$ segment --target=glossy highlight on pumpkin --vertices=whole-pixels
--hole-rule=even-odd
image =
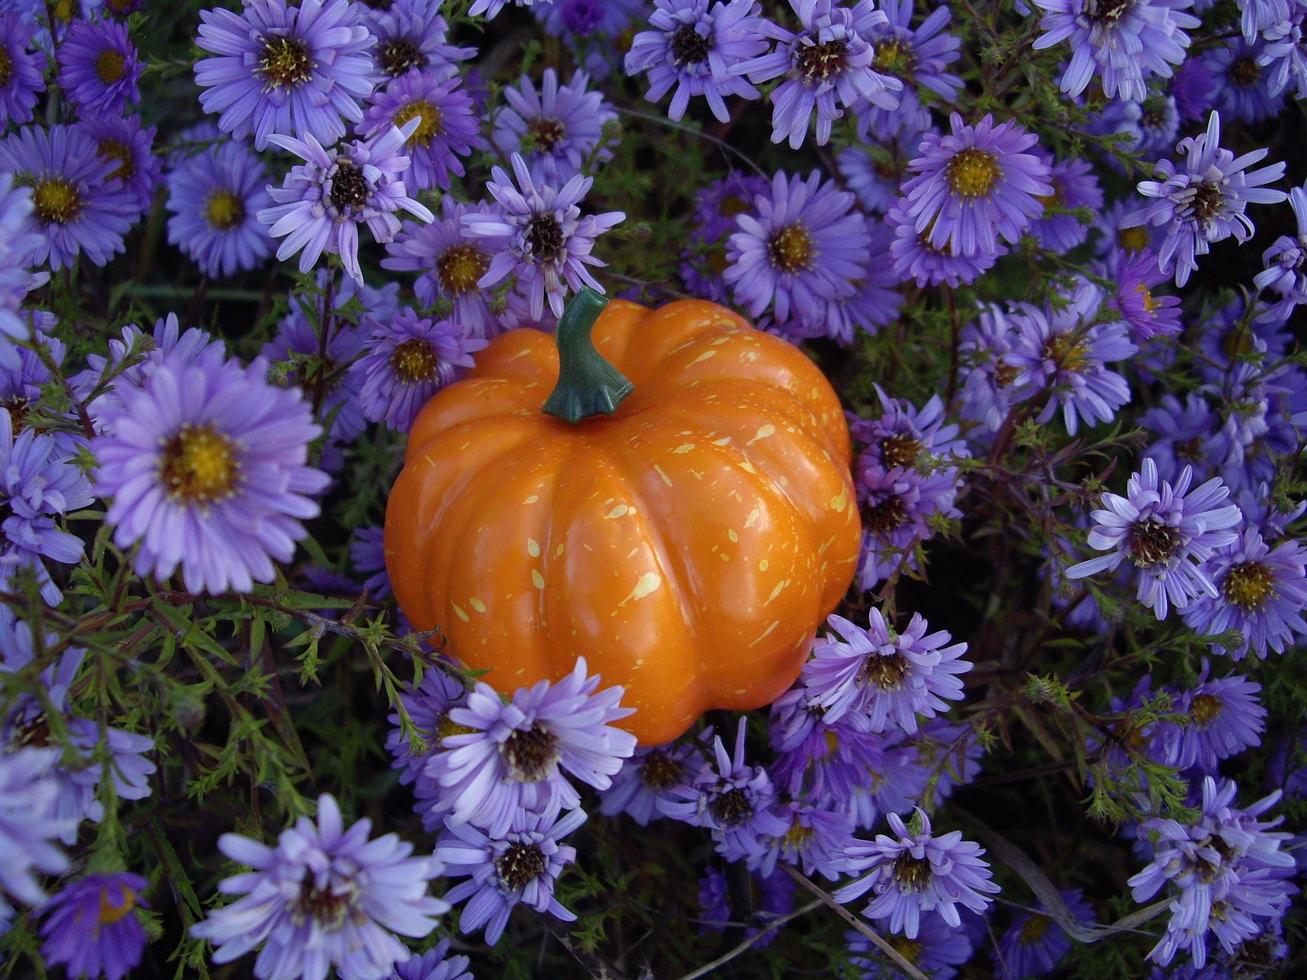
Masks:
[[[770,703],[795,680],[817,627],[845,593],[857,563],[860,523],[850,473],[850,439],[839,400],[820,371],[801,352],[713,303],[686,300],[652,310],[624,301],[612,301],[592,330],[595,346],[635,387],[614,413],[571,423],[540,412],[559,375],[554,337],[528,329],[496,337],[464,380],[441,391],[423,408],[411,431],[405,464],[388,501],[385,531],[386,563],[400,606],[418,630],[441,626],[451,652],[501,691],[566,674],[580,655],[609,684],[626,686],[624,704],[637,710],[622,723],[646,745],[671,741],[711,707],[743,711]]]

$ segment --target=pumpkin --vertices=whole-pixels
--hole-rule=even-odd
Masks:
[[[417,629],[442,628],[450,651],[500,692],[567,674],[581,655],[604,683],[625,686],[623,704],[637,710],[621,724],[648,745],[677,738],[708,708],[746,710],[768,704],[794,683],[818,626],[849,588],[859,550],[860,522],[850,475],[850,436],[838,398],[818,368],[799,351],[716,304],[688,299],[653,310],[584,290],[563,313],[556,338],[528,328],[502,334],[477,356],[475,369],[428,401],[411,429],[404,465],[387,502],[385,560],[398,603]]]

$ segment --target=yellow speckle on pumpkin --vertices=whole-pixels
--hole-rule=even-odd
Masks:
[[[774,426],[770,424],[764,424],[758,428],[754,436],[746,445],[751,445],[754,443],[772,436],[776,431]]]
[[[723,447],[730,445],[733,437],[727,436],[720,439],[714,440],[712,444]]]
[[[672,453],[679,454],[684,454],[692,451],[696,446],[692,443],[683,443],[674,449]]]
[[[757,475],[757,471],[748,460],[746,460],[739,463],[739,467],[743,470],[753,475]]]
[[[661,467],[655,464],[654,468],[664,483],[668,486],[672,486],[673,482],[669,476],[663,471]]]
[[[531,576],[533,584],[537,589],[543,590],[545,587],[545,580],[542,574],[537,570],[533,569],[531,572]]]
[[[690,362],[690,366],[710,359],[716,355],[716,350],[707,350],[694,360],[695,361]]]
[[[773,601],[783,592],[788,585],[788,579],[784,580],[781,580],[773,589],[768,598],[764,603],[764,605],[770,604]]]
[[[527,538],[527,551],[531,558],[539,557],[541,549],[539,544],[534,538]]]
[[[758,637],[748,645],[752,647],[763,641],[768,636],[780,625],[778,620],[773,620],[768,626]]]
[[[604,517],[609,520],[621,518],[626,515],[631,509],[625,504],[618,504],[611,509]]]
[[[760,508],[754,508],[747,517],[744,526],[746,529],[751,528],[758,524],[760,519]]]
[[[451,603],[452,608],[459,619],[465,622],[470,622],[470,618],[466,611],[462,609],[457,603]]]
[[[759,561],[758,566],[759,570],[764,572],[768,570],[769,566],[769,562],[766,558]]]
[[[710,342],[710,346],[719,346],[726,343],[729,343],[733,338],[729,336],[725,336],[716,338]],[[718,324],[721,325],[730,325],[728,324]]]
[[[474,596],[469,599],[469,604],[476,612],[484,614],[487,610],[486,606],[479,598]]]
[[[846,491],[842,490],[839,495],[832,498],[829,502],[830,509],[837,511],[841,511],[845,509],[847,502],[847,496]]]
[[[557,547],[555,551],[555,556],[560,556],[564,553],[565,549],[565,545],[561,543]]]
[[[737,532],[732,529],[728,529],[727,532],[728,539],[733,543],[738,543],[739,537]]]
[[[641,575],[632,591],[619,603],[619,607],[625,606],[628,602],[641,600],[660,588],[662,581],[660,575],[655,572],[646,572]]]
[[[524,504],[533,504],[539,501],[539,495],[532,494],[524,499]]]

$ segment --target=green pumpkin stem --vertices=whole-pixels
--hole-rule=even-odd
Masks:
[[[560,364],[558,383],[543,406],[542,411],[573,424],[597,414],[612,414],[634,388],[633,384],[597,352],[591,337],[592,327],[609,302],[605,297],[591,288],[582,288],[569,303],[559,321],[556,338]]]

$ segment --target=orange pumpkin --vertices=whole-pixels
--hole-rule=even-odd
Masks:
[[[624,685],[624,704],[637,710],[621,724],[648,745],[680,736],[707,708],[748,710],[770,703],[796,679],[816,628],[842,597],[855,570],[861,528],[850,473],[850,438],[839,400],[820,371],[799,351],[712,302],[682,301],[652,310],[585,291],[567,308],[556,338],[530,329],[496,337],[464,379],[439,392],[423,409],[411,430],[405,464],[388,500],[385,528],[386,565],[400,606],[418,629],[443,628],[452,653],[501,691],[566,674],[582,655],[606,685]]]

